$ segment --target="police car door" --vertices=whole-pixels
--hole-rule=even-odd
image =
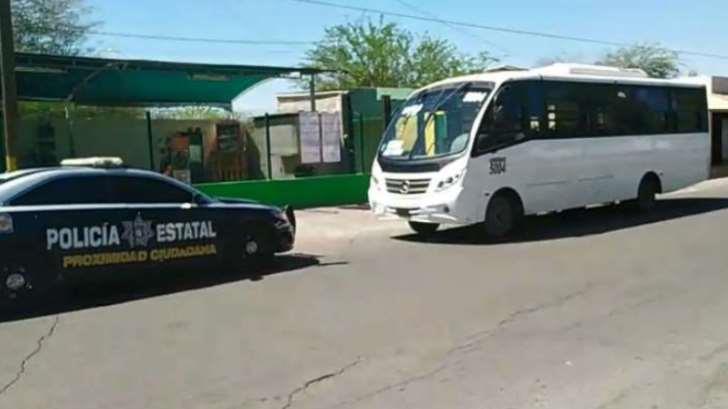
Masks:
[[[132,212],[132,217],[125,221],[121,239],[127,242],[130,247],[146,252],[147,265],[155,269],[170,269],[174,270],[192,267],[206,267],[221,260],[223,239],[221,221],[216,213],[210,209],[195,204],[194,192],[160,178],[130,174],[111,176],[111,188],[118,201],[126,204]]]
[[[33,254],[22,255],[39,271],[44,271],[47,275],[58,274],[69,279],[75,276],[98,276],[96,272],[106,271],[123,257],[114,258],[115,254],[119,254],[119,239],[117,227],[118,217],[125,210],[110,201],[106,177],[98,174],[86,174],[70,173],[49,180],[32,187],[15,197],[10,204],[16,217],[14,221],[17,232],[32,242]]]

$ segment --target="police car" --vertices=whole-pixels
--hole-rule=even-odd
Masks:
[[[264,260],[275,254],[292,250],[295,234],[295,218],[292,211],[239,200],[212,198],[181,182],[153,172],[126,168],[119,158],[91,158],[63,161],[60,167],[23,170],[0,175],[0,299],[19,300],[51,288],[53,284],[64,278],[123,276],[124,272],[155,271],[173,272],[181,268],[206,268]]]

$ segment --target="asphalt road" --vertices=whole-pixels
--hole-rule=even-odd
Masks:
[[[253,277],[213,269],[108,288],[84,288],[23,315],[5,315],[0,323],[0,407],[21,409],[150,408],[378,408],[457,409],[583,408],[728,408],[728,181],[714,181],[663,199],[654,214],[644,217],[610,207],[528,219],[526,231],[505,243],[488,242],[472,229],[445,230],[426,242],[411,236],[401,222],[377,222],[369,213],[358,209],[324,209],[299,213],[300,231],[297,253],[279,258],[272,268]]]

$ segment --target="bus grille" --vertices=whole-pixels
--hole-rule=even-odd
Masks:
[[[430,179],[386,179],[386,183],[387,191],[390,193],[406,195],[419,194],[425,194],[429,186]]]

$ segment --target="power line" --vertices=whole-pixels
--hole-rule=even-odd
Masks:
[[[295,2],[361,12],[385,15],[402,18],[446,24],[504,33],[544,38],[610,46],[625,47],[633,45],[629,43],[610,41],[591,38],[565,35],[495,26],[485,25],[468,22],[415,15],[372,8],[345,5],[321,0],[289,0]],[[728,60],[728,55],[724,55],[709,53],[678,49],[668,49],[678,54]]]
[[[488,40],[468,29],[453,24],[447,23],[442,24],[451,29],[460,33],[489,45],[490,46],[498,49],[504,54],[498,58],[504,58],[508,56],[509,52],[508,50],[492,41]],[[425,10],[419,8],[403,0],[394,0],[398,3],[406,8],[412,9],[419,14],[433,18],[437,18],[434,14]]]
[[[89,35],[100,36],[130,38],[150,40],[186,42],[205,43],[230,44],[255,45],[270,45],[307,46],[316,43],[312,41],[274,40],[255,40],[233,39],[215,38],[193,37],[172,36],[166,35],[158,35],[134,33],[116,32],[90,30],[85,33]]]

